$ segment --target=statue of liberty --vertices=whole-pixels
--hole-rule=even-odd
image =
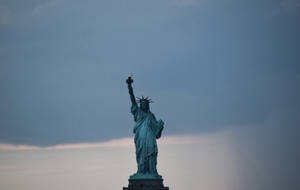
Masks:
[[[134,120],[136,123],[134,127],[133,132],[135,135],[134,139],[136,151],[136,155],[137,167],[138,168],[137,172],[130,177],[130,179],[157,179],[157,178],[161,179],[162,177],[158,175],[156,167],[157,163],[157,157],[158,151],[156,139],[160,138],[163,128],[164,123],[161,119],[157,121],[154,115],[150,110],[149,104],[152,102],[148,97],[144,98],[145,97],[138,98],[136,103],[136,100],[134,95],[132,86],[133,80],[131,79],[131,75],[129,75],[127,80],[128,88],[132,105],[131,108],[131,112],[134,116]],[[140,106],[138,106],[137,102],[138,102]]]

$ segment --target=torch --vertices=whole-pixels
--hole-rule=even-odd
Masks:
[[[128,85],[131,85],[132,82],[133,84],[132,75],[133,74],[129,74],[127,80],[126,81]]]

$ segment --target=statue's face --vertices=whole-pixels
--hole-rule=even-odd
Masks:
[[[144,111],[148,111],[149,109],[149,103],[145,101],[142,101],[140,104],[140,108]]]

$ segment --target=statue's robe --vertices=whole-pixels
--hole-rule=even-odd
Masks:
[[[152,174],[157,175],[156,165],[157,163],[157,154],[158,152],[156,139],[160,138],[163,128],[163,124],[158,122],[155,117],[154,114],[149,111],[145,112],[140,109],[136,103],[131,107],[131,111],[134,116],[134,119],[136,123],[134,127],[133,133],[135,134],[134,140],[136,149],[136,157],[138,168],[137,174]]]

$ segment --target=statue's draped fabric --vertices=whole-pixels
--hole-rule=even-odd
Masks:
[[[137,174],[157,174],[156,166],[157,162],[157,155],[158,151],[157,146],[156,139],[160,138],[163,128],[163,124],[157,121],[153,113],[149,112],[151,111],[146,112],[140,109],[137,104],[133,104],[131,108],[131,113],[133,114],[136,124],[134,127],[133,133],[135,134],[134,140],[136,149],[136,158],[138,166],[138,170]]]

